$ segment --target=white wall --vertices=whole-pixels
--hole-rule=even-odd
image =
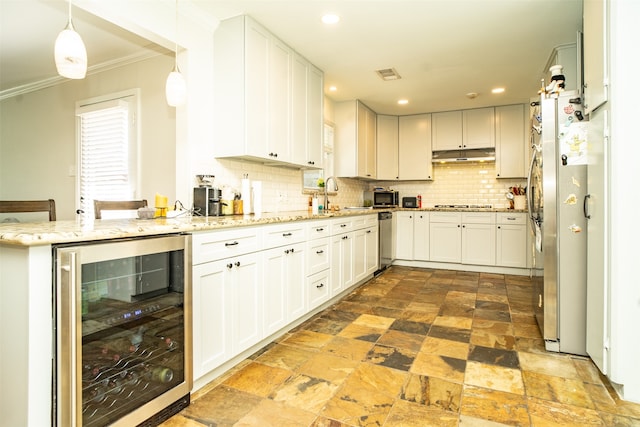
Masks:
[[[74,169],[76,169],[75,110],[76,101],[134,88],[141,88],[141,124],[140,159],[141,192],[138,196],[153,201],[156,191],[175,198],[176,187],[174,178],[176,174],[175,143],[176,126],[174,108],[168,107],[164,99],[164,87],[166,76],[172,67],[172,57],[161,55],[118,68],[90,75],[85,80],[67,80],[57,85],[5,99],[0,102],[0,199],[56,199],[57,220],[75,219],[76,198]]]

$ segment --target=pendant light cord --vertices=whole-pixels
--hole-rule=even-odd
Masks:
[[[178,0],[176,0],[175,11],[175,21],[176,25],[175,32],[175,66],[174,64],[175,71],[179,72],[178,65],[178,13]]]

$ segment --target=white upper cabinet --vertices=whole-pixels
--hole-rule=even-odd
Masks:
[[[432,132],[431,128],[432,114],[421,114],[419,115],[403,116],[399,118],[399,153],[398,157],[399,161],[399,179],[404,180],[431,180],[433,173],[431,139]]]
[[[607,31],[605,31],[607,19],[607,0],[585,0],[583,4],[584,56],[584,103],[585,113],[588,114],[602,104],[607,101],[608,96],[607,92],[608,82],[607,68],[604,65],[608,63],[607,58],[607,41],[606,37]]]
[[[462,136],[462,111],[450,111],[448,112],[432,113],[432,151],[450,150],[463,149]]]
[[[214,66],[214,152],[216,157],[228,157],[301,167],[321,167],[322,133],[322,72],[298,55],[288,46],[248,16],[238,16],[221,22],[214,36],[214,53],[216,60]]]
[[[495,146],[495,130],[494,107],[485,108],[435,113],[432,114],[432,147],[433,151],[470,149],[481,148],[491,148]]]
[[[394,180],[399,179],[398,166],[398,152],[399,148],[398,141],[398,116],[377,115],[377,178],[381,180]]]
[[[494,107],[486,108],[463,110],[463,149],[486,148],[495,147],[495,128]]]
[[[496,129],[496,178],[525,178],[527,175],[527,160],[528,156],[527,141],[527,132],[526,125],[528,124],[525,115],[525,104],[518,104],[514,105],[495,107]]]
[[[291,157],[292,163],[311,168],[322,168],[322,135],[323,119],[322,115],[323,103],[323,73],[303,57],[294,52],[292,64],[291,99]]]
[[[334,104],[334,114],[336,129],[334,145],[335,161],[335,175],[342,177],[356,177],[370,179],[376,179],[376,113],[359,101],[347,101]]]

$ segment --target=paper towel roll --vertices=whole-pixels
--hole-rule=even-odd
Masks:
[[[246,215],[252,212],[251,199],[251,184],[248,178],[242,179],[241,192],[241,199],[243,202],[243,211]]]
[[[262,181],[254,181],[252,185],[253,189],[253,201],[252,199],[253,213],[256,215],[261,215],[262,211]]]

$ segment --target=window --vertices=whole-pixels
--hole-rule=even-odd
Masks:
[[[77,149],[78,169],[76,186],[79,197],[79,211],[83,219],[90,219],[94,217],[93,200],[134,200],[138,192],[137,165],[137,130],[138,90],[79,102],[76,107],[77,125]]]

